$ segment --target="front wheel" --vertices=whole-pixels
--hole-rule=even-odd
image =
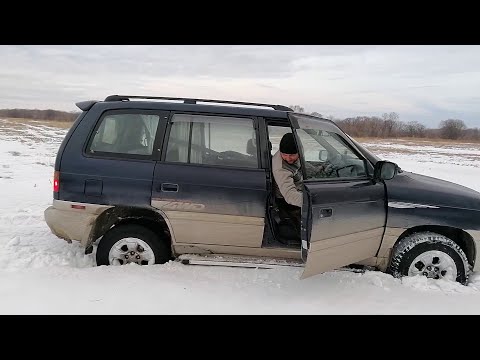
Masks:
[[[435,279],[444,279],[458,282],[465,285],[468,281],[469,269],[467,258],[463,250],[455,242],[443,235],[431,232],[421,232],[412,234],[403,239],[394,247],[389,268],[389,272],[395,277],[420,275]]]
[[[162,264],[170,260],[171,254],[169,244],[148,228],[134,224],[116,226],[107,232],[101,240],[97,248],[96,257],[96,261],[97,265],[123,265],[133,263],[140,265]]]

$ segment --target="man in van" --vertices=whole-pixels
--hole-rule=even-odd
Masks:
[[[290,218],[293,226],[297,235],[300,236],[301,210],[303,199],[303,178],[298,150],[292,133],[287,133],[281,138],[279,149],[272,157],[272,169],[274,180],[274,184],[275,200],[281,214],[285,217]],[[307,162],[305,165],[308,177],[328,177],[332,175],[333,168],[331,164],[318,167],[318,168]]]
[[[303,199],[303,179],[298,151],[292,133],[287,133],[281,138],[279,149],[272,157],[272,169],[274,180],[275,201],[282,217],[286,217],[290,218],[297,234],[300,234],[300,228],[301,210]]]

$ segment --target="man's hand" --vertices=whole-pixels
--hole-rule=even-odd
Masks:
[[[334,177],[335,175],[334,170],[335,172],[335,166],[329,162],[326,162],[321,165],[319,165],[315,166],[307,162],[306,168],[307,172],[307,178],[317,178]]]
[[[327,176],[331,176],[331,175],[335,169],[334,165],[330,163],[322,165],[323,171]]]

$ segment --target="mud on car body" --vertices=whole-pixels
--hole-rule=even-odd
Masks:
[[[300,113],[281,105],[202,99],[112,95],[101,101],[87,101],[76,103],[82,112],[71,127],[60,146],[55,162],[53,204],[45,210],[45,219],[53,233],[68,241],[79,241],[89,253],[95,244],[97,265],[120,265],[134,262],[142,265],[157,264],[188,256],[215,256],[261,262],[269,259],[294,262],[304,267],[302,278],[353,264],[371,266],[399,277],[421,275],[437,279],[443,278],[466,284],[471,271],[478,268],[478,248],[480,241],[480,193],[456,184],[402,170],[392,162],[381,160],[345,133],[333,121]],[[301,234],[290,234],[284,218],[280,218],[273,194],[271,158],[277,149],[281,136],[292,131],[299,150],[301,162],[334,169],[329,177],[304,174],[304,192]]]

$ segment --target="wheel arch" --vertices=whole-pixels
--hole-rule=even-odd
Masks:
[[[446,237],[450,239],[458,245],[464,252],[467,257],[468,263],[473,267],[475,264],[476,253],[477,249],[476,249],[474,240],[470,234],[461,229],[447,226],[427,225],[422,226],[416,226],[408,229],[403,232],[398,238],[393,245],[391,254],[393,254],[393,249],[405,238],[415,233],[428,232],[432,232],[437,233]],[[392,258],[390,254],[389,265],[390,265]]]
[[[117,207],[109,208],[97,217],[89,235],[88,242],[86,245],[87,248],[95,242],[111,229],[120,225],[135,224],[143,226],[153,231],[158,234],[164,234],[164,238],[168,240],[173,251],[173,235],[167,219],[159,212],[153,209],[135,207],[115,206]]]

